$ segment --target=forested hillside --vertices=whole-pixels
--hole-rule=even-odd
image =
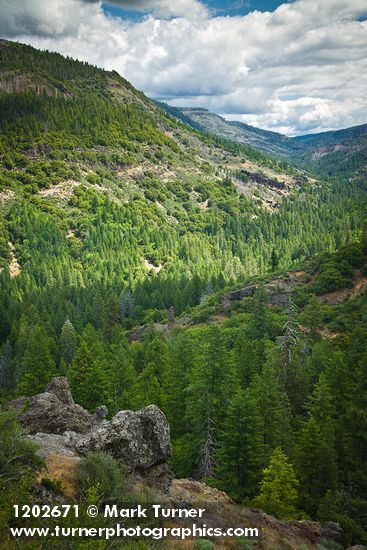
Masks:
[[[316,169],[332,178],[352,178],[361,181],[365,181],[367,174],[367,124],[332,132],[327,132],[313,135],[299,136],[295,140],[302,144],[304,148],[300,158],[305,160],[309,159]]]
[[[238,121],[233,121],[227,120],[221,116],[202,108],[186,108],[174,107],[164,103],[160,103],[163,109],[177,118],[197,129],[202,131],[224,136],[229,139],[257,148],[270,154],[285,158],[290,157],[292,153],[303,150],[303,144],[293,139],[276,132],[267,131]]]
[[[260,129],[238,121],[229,121],[220,116],[205,109],[185,108],[177,108],[161,103],[162,108],[173,116],[199,130],[219,135],[253,147],[272,155],[276,158],[286,159],[296,165],[305,167],[323,177],[335,180],[350,179],[362,181],[366,179],[367,167],[367,124],[341,130],[308,135],[291,138],[278,133]]]
[[[140,408],[153,402],[162,408],[170,422],[174,444],[173,469],[177,475],[203,479],[228,492],[238,503],[250,503],[282,518],[310,518],[341,521],[350,542],[366,542],[366,380],[366,246],[363,234],[366,211],[366,184],[358,179],[328,181],[244,145],[195,130],[164,112],[116,73],[22,45],[0,42],[0,204],[0,396],[3,403],[19,395],[29,396],[42,391],[53,375],[68,376],[76,401],[93,412],[100,403],[108,405],[111,415],[123,408]],[[248,297],[223,307],[222,296],[245,285],[257,287]],[[283,500],[275,498],[270,481],[288,471]]]

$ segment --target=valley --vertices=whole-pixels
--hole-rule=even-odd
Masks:
[[[339,549],[367,543],[366,512],[366,284],[367,271],[365,127],[293,139],[227,121],[207,111],[169,108],[152,101],[117,73],[19,43],[0,40],[0,404],[0,434],[6,444],[0,446],[1,488],[0,538],[7,548],[16,548],[7,535],[14,494],[23,502],[56,498],[85,505],[120,504],[122,498],[152,499],[149,482],[158,480],[180,511],[195,502],[195,492],[213,502],[212,521],[228,523],[230,518],[265,520],[264,549]],[[75,448],[59,461],[38,456],[43,443],[64,445],[69,430],[84,437],[67,439]],[[154,461],[145,452],[157,417],[164,426],[164,452],[152,442]],[[127,452],[122,444],[109,451],[110,438],[126,434],[119,419],[127,417],[133,423]],[[134,494],[126,459],[143,484]],[[73,461],[81,463],[77,480],[69,475]],[[227,503],[222,515],[215,508],[215,501]],[[67,475],[64,489],[56,472]],[[140,541],[134,548],[148,549],[150,544]],[[9,400],[16,404],[14,413],[8,411]],[[165,506],[161,493],[156,506]],[[245,548],[248,540],[232,547]]]
[[[183,108],[172,107],[166,104],[161,104],[162,108],[180,120],[196,129],[221,136],[252,147],[278,158],[287,160],[294,164],[319,174],[324,177],[336,179],[342,177],[356,179],[362,182],[366,176],[366,163],[367,124],[341,130],[301,136],[291,138],[275,132],[267,131],[236,121],[228,121],[216,114],[203,109]]]

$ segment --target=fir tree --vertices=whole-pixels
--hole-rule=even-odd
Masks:
[[[48,336],[43,326],[36,325],[29,331],[26,347],[20,365],[20,378],[17,387],[17,392],[21,395],[34,395],[43,391],[52,378],[56,373],[56,366],[53,354],[55,347],[55,343],[53,339]]]
[[[218,463],[217,474],[221,487],[226,488],[240,502],[245,497],[254,496],[264,463],[265,455],[265,448],[262,435],[263,427],[259,404],[250,390],[237,389],[229,401],[224,414],[224,419],[218,442],[219,446],[217,462]]]
[[[273,248],[271,253],[270,262],[271,271],[275,272],[279,264],[279,258],[274,247]]]
[[[254,504],[266,512],[280,519],[290,519],[295,516],[299,482],[294,472],[293,468],[284,452],[278,446],[273,453],[270,459],[269,466],[263,470],[263,478],[260,484],[260,493],[254,500]]]
[[[336,473],[335,455],[333,447],[329,447],[327,440],[316,420],[311,417],[301,431],[296,452],[297,471],[299,472],[300,486],[300,506],[306,511],[314,516],[322,500],[326,493],[327,489],[335,490],[336,477]]]
[[[70,366],[73,360],[77,346],[77,341],[78,337],[73,325],[69,319],[67,319],[64,324],[61,331],[60,340],[60,344],[62,357],[65,362],[67,366]]]

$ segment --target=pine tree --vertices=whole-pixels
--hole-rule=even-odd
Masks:
[[[21,395],[34,395],[43,391],[50,380],[56,373],[56,365],[53,356],[53,352],[55,348],[55,343],[53,339],[48,336],[43,326],[36,325],[29,332],[25,351],[21,361],[20,368],[21,377],[17,386],[17,393]]]
[[[277,268],[279,264],[279,258],[274,247],[273,248],[271,254],[270,262],[271,270],[272,272],[276,271]]]
[[[14,387],[15,381],[15,374],[11,364],[12,356],[12,347],[8,339],[0,348],[0,391],[8,391]]]
[[[252,317],[247,329],[248,333],[248,337],[251,339],[257,339],[266,338],[269,333],[269,314],[267,306],[268,302],[268,298],[264,288],[260,288],[254,293],[253,300],[251,308],[251,312],[253,313]]]
[[[67,366],[70,366],[73,360],[77,346],[77,341],[78,337],[73,325],[69,319],[66,319],[61,331],[60,340],[61,355]]]
[[[190,377],[193,370],[199,359],[199,352],[194,337],[186,331],[180,331],[174,338],[170,352],[171,360],[171,364],[167,376],[167,383],[166,387],[167,399],[167,416],[170,422],[172,439],[175,439],[185,434],[187,430],[186,413],[186,389],[189,383]]]
[[[261,426],[261,433],[266,451],[267,455],[275,448],[279,446],[288,446],[291,439],[291,409],[287,394],[281,384],[270,358],[272,352],[269,352],[269,356],[263,367],[261,374],[256,376],[252,385],[252,390],[256,399],[262,421]]]
[[[113,412],[116,413],[121,410],[130,409],[133,407],[133,400],[134,386],[136,382],[136,372],[134,368],[130,348],[125,337],[120,332],[117,342],[108,350],[107,361],[107,375],[109,379],[112,390]]]
[[[144,367],[142,371],[138,376],[136,384],[134,403],[136,408],[142,408],[152,404],[156,405],[164,411],[166,410],[166,396],[157,375],[155,364],[149,361]]]
[[[336,477],[336,473],[335,454],[333,448],[329,446],[321,428],[312,416],[304,426],[300,434],[296,452],[297,471],[299,472],[300,486],[300,506],[314,517],[320,504],[328,489],[335,489]]]
[[[263,479],[260,484],[260,493],[254,500],[254,505],[268,513],[280,519],[290,519],[295,516],[296,512],[295,506],[297,499],[299,482],[295,474],[293,467],[288,461],[287,457],[279,446],[274,451],[270,458],[269,466],[263,470]]]
[[[245,497],[254,496],[264,463],[265,457],[265,448],[262,434],[263,430],[263,425],[259,405],[252,391],[238,388],[230,399],[226,408],[222,428],[219,434],[217,460],[218,465],[217,474],[221,487],[229,491],[240,502]]]
[[[324,314],[323,316],[322,306],[319,299],[315,296],[312,296],[309,301],[304,308],[301,317],[301,321],[304,325],[310,329],[310,334],[312,338],[318,338],[318,330],[322,328]]]
[[[97,333],[89,324],[85,329],[81,337],[80,344],[75,354],[73,362],[70,368],[70,379],[72,391],[76,402],[91,411],[94,411],[97,406],[102,405],[110,405],[110,396],[111,394],[109,382],[106,370],[105,358],[103,348]]]
[[[274,344],[270,340],[265,338],[255,339],[249,339],[247,327],[243,327],[241,326],[235,341],[233,351],[235,366],[239,381],[242,387],[248,387],[254,379],[256,375],[260,373],[263,365],[266,360],[266,356],[269,349],[273,348]]]
[[[187,390],[187,420],[192,429],[195,429],[196,433],[202,433],[202,427],[209,415],[218,431],[223,416],[222,414],[228,398],[233,387],[233,367],[230,361],[226,348],[223,333],[217,325],[211,325],[205,332],[205,345],[200,359],[191,373],[189,384]]]

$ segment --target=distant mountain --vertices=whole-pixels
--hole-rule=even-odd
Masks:
[[[222,117],[205,109],[199,108],[175,108],[163,103],[159,103],[160,106],[172,115],[177,117],[183,122],[190,125],[194,128],[202,131],[220,135],[232,140],[236,141],[261,150],[267,153],[288,158],[290,154],[303,150],[303,145],[300,143],[279,133],[266,131],[237,121],[227,121]]]
[[[199,108],[178,108],[160,104],[162,108],[188,125],[205,132],[213,133],[258,149],[269,154],[309,167],[323,176],[334,177],[344,177],[356,179],[363,179],[367,171],[367,124],[346,129],[302,136],[291,138],[278,133],[264,130],[236,121],[227,121],[222,117],[205,109]]]
[[[303,149],[301,154],[301,158],[311,163],[321,172],[332,177],[353,177],[354,179],[365,180],[367,173],[367,124],[357,126],[340,130],[295,137],[293,140],[303,145]]]

